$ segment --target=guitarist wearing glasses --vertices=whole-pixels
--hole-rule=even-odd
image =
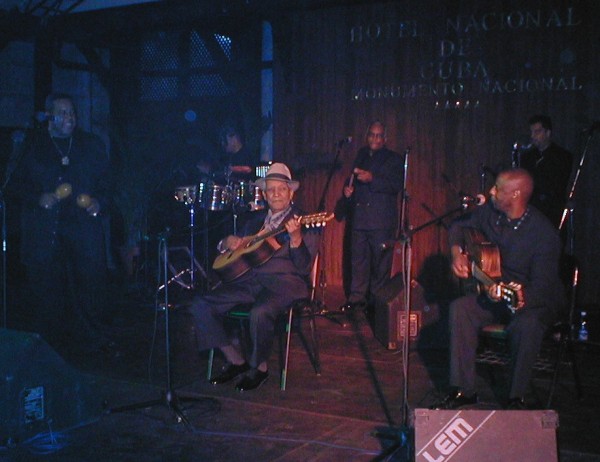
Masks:
[[[450,393],[431,409],[454,409],[477,403],[475,362],[480,330],[483,326],[495,323],[507,324],[508,341],[511,353],[511,378],[507,409],[527,409],[524,399],[531,377],[534,363],[540,350],[543,337],[564,301],[563,287],[559,275],[560,241],[556,229],[544,215],[529,203],[533,190],[533,179],[525,169],[513,169],[500,172],[490,192],[491,202],[479,207],[457,219],[450,228],[449,237],[452,259],[451,267],[454,274],[463,281],[474,279],[478,282],[479,292],[458,298],[450,306]]]
[[[206,295],[196,298],[191,307],[199,349],[219,348],[228,362],[221,372],[210,380],[214,384],[222,384],[241,377],[236,386],[239,391],[253,390],[263,384],[268,378],[267,362],[274,338],[275,323],[279,315],[295,300],[308,297],[308,279],[312,262],[317,252],[320,238],[320,227],[305,228],[302,224],[309,224],[292,202],[294,194],[299,187],[299,182],[294,180],[287,166],[281,163],[274,163],[264,177],[255,182],[262,191],[269,209],[255,213],[245,226],[241,236],[228,236],[220,242],[218,248],[221,253],[215,261],[213,268],[224,282]],[[240,342],[229,337],[224,325],[227,311],[241,304],[250,304],[249,331],[252,348],[248,353],[240,350]]]

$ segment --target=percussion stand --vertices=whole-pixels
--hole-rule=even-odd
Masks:
[[[170,354],[170,329],[169,318],[168,273],[169,269],[168,262],[168,248],[167,241],[169,232],[168,228],[166,232],[160,233],[157,237],[159,243],[158,247],[159,261],[158,276],[160,280],[162,272],[163,284],[157,291],[155,303],[155,309],[157,313],[160,307],[158,293],[162,289],[164,292],[163,304],[164,302],[165,348],[166,372],[165,383],[165,387],[160,398],[143,402],[108,409],[105,413],[109,414],[153,407],[159,405],[163,405],[175,413],[178,424],[182,422],[189,428],[193,430],[194,428],[185,415],[180,405],[183,402],[199,402],[206,401],[208,398],[192,397],[179,397],[172,388],[171,379]],[[162,271],[160,267],[161,260],[162,255]]]
[[[190,284],[184,288],[191,289],[195,289],[195,279],[196,267],[198,270],[205,279],[208,279],[207,273],[201,265],[196,261],[195,256],[195,201],[191,201],[186,205],[188,205],[190,221],[190,267],[186,271],[190,276]]]

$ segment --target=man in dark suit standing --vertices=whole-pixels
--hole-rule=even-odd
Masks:
[[[533,178],[535,184],[531,203],[550,219],[553,225],[558,228],[566,203],[568,191],[567,190],[572,169],[573,159],[573,154],[552,141],[552,123],[550,117],[543,115],[534,115],[529,120],[531,139],[531,148],[523,153],[520,160],[520,166],[528,171]]]
[[[357,308],[366,308],[373,295],[390,277],[392,261],[392,252],[384,248],[385,243],[396,238],[398,209],[397,204],[398,193],[403,189],[403,156],[386,148],[386,131],[383,123],[375,120],[368,128],[366,137],[367,145],[359,150],[353,166],[352,175],[343,192],[350,210],[351,242],[351,261],[352,269],[350,293],[346,304],[341,307],[342,311],[352,311]]]
[[[221,240],[218,247],[221,252],[234,251],[246,243],[241,236],[248,236],[280,229],[286,231],[276,235],[277,241],[280,246],[267,261],[222,284],[211,292],[194,300],[191,308],[197,335],[199,349],[220,348],[228,362],[220,374],[210,380],[214,384],[223,384],[243,375],[242,379],[235,385],[238,391],[254,390],[268,379],[267,361],[271,351],[275,333],[275,321],[293,301],[308,297],[308,278],[313,260],[317,252],[320,237],[319,228],[302,228],[299,218],[301,212],[291,203],[295,192],[299,187],[299,182],[293,179],[287,166],[281,163],[274,163],[267,172],[265,178],[258,179],[256,183],[262,190],[269,208],[255,213],[246,224],[240,236],[231,235]],[[227,312],[239,304],[250,304],[249,327],[252,351],[243,352],[238,340],[228,337],[224,324]]]

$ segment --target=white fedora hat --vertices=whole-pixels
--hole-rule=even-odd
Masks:
[[[263,192],[266,188],[266,180],[276,180],[286,182],[289,186],[292,191],[296,191],[299,187],[300,183],[296,180],[292,180],[292,176],[290,170],[285,164],[281,163],[273,163],[267,171],[264,178],[260,178],[254,182]]]

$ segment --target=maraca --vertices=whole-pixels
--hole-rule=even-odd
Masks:
[[[87,194],[79,194],[76,200],[79,207],[86,209],[91,205],[91,197]]]
[[[68,183],[61,183],[55,190],[55,196],[60,200],[64,199],[70,196],[72,192],[72,188],[70,184]]]

